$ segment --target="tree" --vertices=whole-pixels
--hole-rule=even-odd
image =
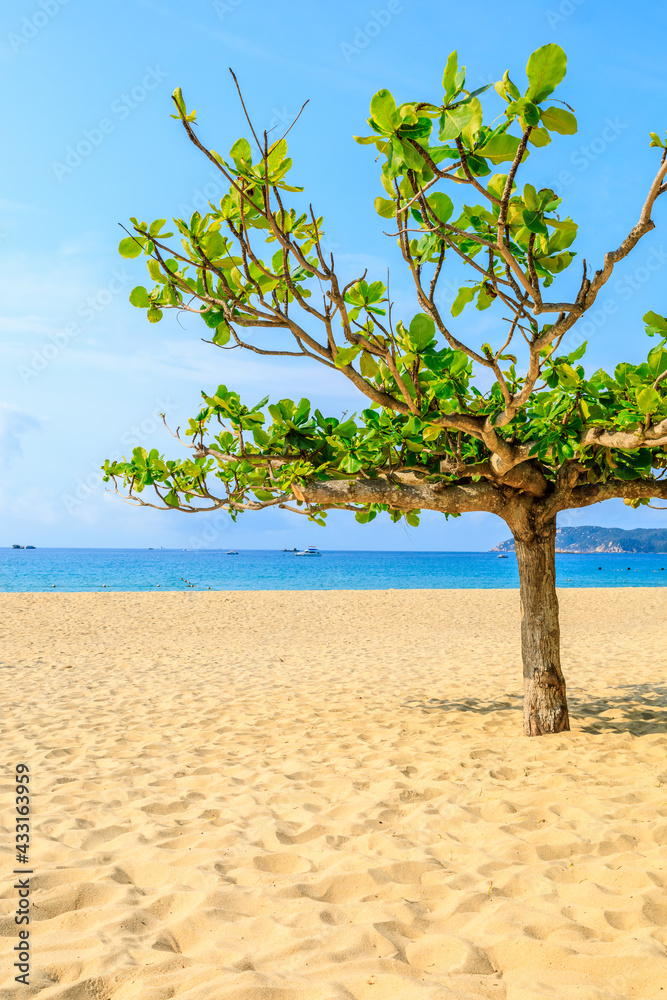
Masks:
[[[394,317],[387,282],[366,275],[344,283],[323,242],[324,224],[311,207],[288,207],[287,196],[303,189],[288,185],[287,133],[274,142],[257,134],[246,111],[252,141],[238,139],[226,159],[202,143],[179,88],[173,94],[176,114],[192,144],[223,174],[230,191],[206,215],[174,220],[183,248],[173,248],[164,218],[149,224],[132,219],[133,231],[119,245],[123,257],[145,256],[154,288],[135,287],[129,300],[156,323],[167,308],[200,313],[215,348],[309,359],[352,381],[367,407],[347,420],[325,416],[305,399],[247,406],[225,384],[208,393],[180,442],[190,449],[189,457],[166,461],[156,450],[135,449],[130,460],[104,463],[105,477],[133,503],[191,513],[224,509],[234,518],[243,511],[280,506],[322,523],[329,509],[347,509],[365,523],[382,511],[416,526],[423,508],[452,516],[471,511],[491,512],[505,520],[515,538],[520,578],[525,734],[532,736],[569,730],[565,683],[561,672],[554,550],[557,513],[617,497],[634,507],[667,495],[667,483],[656,470],[667,467],[667,319],[651,311],[644,318],[648,335],[657,338],[644,364],[619,363],[612,376],[601,369],[588,376],[580,362],[587,346],[568,334],[594,303],[614,269],[652,228],[653,203],[666,190],[667,152],[660,136],[651,132],[651,145],[662,148],[660,164],[634,228],[593,272],[583,260],[574,296],[549,302],[543,294],[573,262],[577,224],[557,213],[562,200],[550,188],[518,187],[518,175],[530,155],[551,141],[551,133],[573,135],[578,127],[570,106],[552,95],[566,74],[566,55],[557,44],[547,44],[529,56],[524,96],[506,73],[494,88],[504,103],[501,114],[485,125],[480,90],[468,91],[454,51],[446,61],[442,102],[411,101],[398,105],[386,89],[371,98],[370,135],[356,140],[377,150],[384,193],[374,204],[396,238],[414,286],[420,311],[408,322]],[[499,310],[497,345],[468,346],[442,308],[438,289],[446,260],[461,262],[470,276],[450,306],[454,321],[474,300],[477,310]],[[453,206],[456,193],[478,203]],[[260,255],[260,244],[272,244],[267,260]],[[145,487],[155,490],[155,501],[145,500]],[[508,173],[491,172],[504,162]]]

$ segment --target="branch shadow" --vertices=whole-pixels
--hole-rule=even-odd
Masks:
[[[595,734],[612,731],[619,732],[629,732],[635,735],[659,734],[667,735],[667,684],[663,683],[621,684],[604,696],[587,698],[584,693],[573,695],[569,698],[571,717],[587,721],[579,727],[582,731]],[[604,717],[609,713],[616,717]]]
[[[490,714],[501,710],[522,709],[522,700],[519,696],[505,695],[503,700],[494,701],[484,700],[477,698],[469,698],[457,700],[451,700],[436,698],[425,699],[413,698],[405,699],[401,704],[404,708],[420,709],[425,712],[446,711],[473,712],[479,714]]]
[[[570,717],[577,730],[593,734],[629,732],[636,736],[652,734],[667,735],[667,684],[662,683],[622,684],[603,696],[586,697],[585,693],[568,692],[568,701]],[[408,698],[402,703],[402,707],[425,712],[469,712],[486,715],[505,710],[522,710],[522,697],[506,694],[501,700],[493,701],[471,698],[452,700],[437,698],[424,699]]]

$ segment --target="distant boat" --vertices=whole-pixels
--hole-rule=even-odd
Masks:
[[[26,547],[18,544],[13,544],[12,547],[14,549],[23,549]]]
[[[294,551],[294,556],[321,556],[321,552],[314,546],[310,546],[302,551]]]
[[[228,555],[237,555],[239,554],[237,550],[230,550],[225,553]]]
[[[297,553],[298,551],[299,550],[295,547],[291,548],[284,548],[283,547],[282,552],[287,553],[285,552],[292,553]]]
[[[508,556],[504,554],[501,554],[496,557],[499,559],[507,559],[508,557]]]
[[[26,545],[25,548],[28,549],[34,550],[36,547],[33,545]]]

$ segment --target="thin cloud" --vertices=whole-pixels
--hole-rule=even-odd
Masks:
[[[8,465],[23,455],[23,440],[25,436],[32,432],[41,430],[43,425],[42,420],[31,414],[26,412],[11,404],[4,402],[0,402],[0,464]]]

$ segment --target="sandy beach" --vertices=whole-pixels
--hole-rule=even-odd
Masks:
[[[0,985],[7,1000],[37,996],[46,1000],[263,1000],[656,1000],[667,993],[667,669],[665,649],[667,589],[561,590],[563,657],[573,728],[571,734],[530,740],[522,736],[518,593],[514,591],[264,592],[0,595],[3,726],[3,880],[0,892]],[[31,986],[14,983],[14,765],[25,761],[32,771]]]

